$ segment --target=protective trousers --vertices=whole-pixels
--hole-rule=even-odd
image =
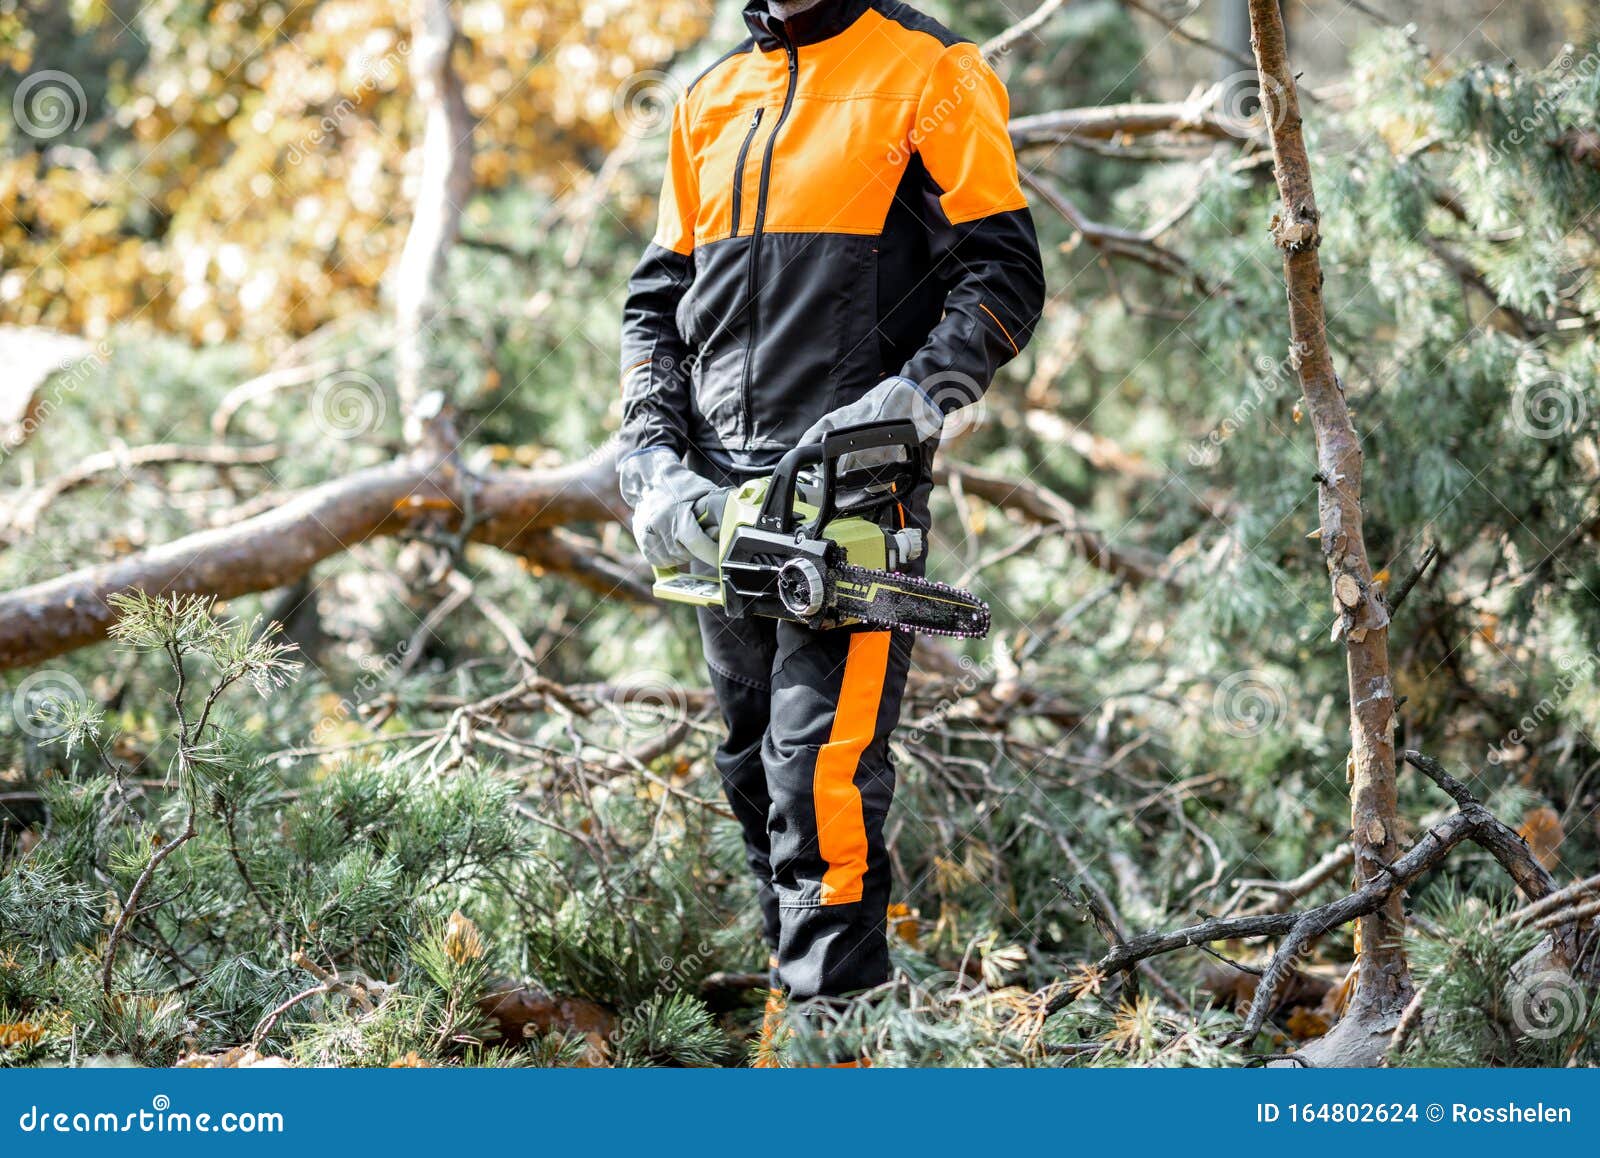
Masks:
[[[883,832],[896,781],[887,741],[898,720],[912,651],[912,635],[887,631],[813,631],[793,623],[763,618],[734,619],[713,608],[699,611],[700,627],[711,680],[728,732],[715,757],[726,795],[743,829],[748,864],[759,882],[764,935],[778,956],[778,978],[792,1000],[843,996],[884,983],[890,976],[885,924],[891,873]]]

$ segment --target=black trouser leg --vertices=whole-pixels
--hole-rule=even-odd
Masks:
[[[779,622],[763,763],[772,804],[769,821],[771,870],[780,915],[779,976],[792,998],[839,997],[881,984],[890,976],[885,924],[891,874],[883,830],[895,786],[888,739],[898,720],[913,638],[898,632],[811,631],[791,623]]]
[[[771,805],[761,751],[770,718],[770,681],[776,647],[776,621],[765,618],[733,619],[714,609],[699,610],[700,629],[712,685],[728,734],[713,756],[728,803],[742,827],[747,862],[758,883],[764,937],[773,953],[777,951],[779,940],[778,900],[772,884],[768,821]]]

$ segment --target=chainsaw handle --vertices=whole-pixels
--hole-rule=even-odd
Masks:
[[[821,465],[821,492],[814,526],[818,534],[834,515],[834,489],[837,462],[845,455],[861,451],[897,446],[905,447],[908,462],[919,452],[921,442],[914,423],[907,421],[879,421],[847,427],[826,433],[821,440],[794,447],[778,462],[756,523],[761,529],[788,534],[796,529],[797,519],[794,509],[800,472],[807,466]]]

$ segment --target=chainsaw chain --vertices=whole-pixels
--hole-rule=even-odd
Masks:
[[[965,590],[931,579],[882,570],[846,565],[832,569],[838,574],[847,574],[853,579],[880,580],[891,586],[904,585],[956,597],[965,609],[975,617],[978,626],[973,629],[939,627],[920,624],[910,625],[871,615],[870,610],[853,616],[874,627],[958,638],[983,638],[988,634],[990,623],[990,609],[987,603],[978,599]]]

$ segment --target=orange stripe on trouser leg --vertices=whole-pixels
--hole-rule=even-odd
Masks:
[[[813,791],[820,854],[827,866],[821,884],[822,905],[853,903],[861,899],[868,858],[868,844],[861,795],[854,782],[861,755],[874,738],[887,665],[891,632],[857,633],[850,638],[843,679],[828,743],[819,750],[814,774]]]

